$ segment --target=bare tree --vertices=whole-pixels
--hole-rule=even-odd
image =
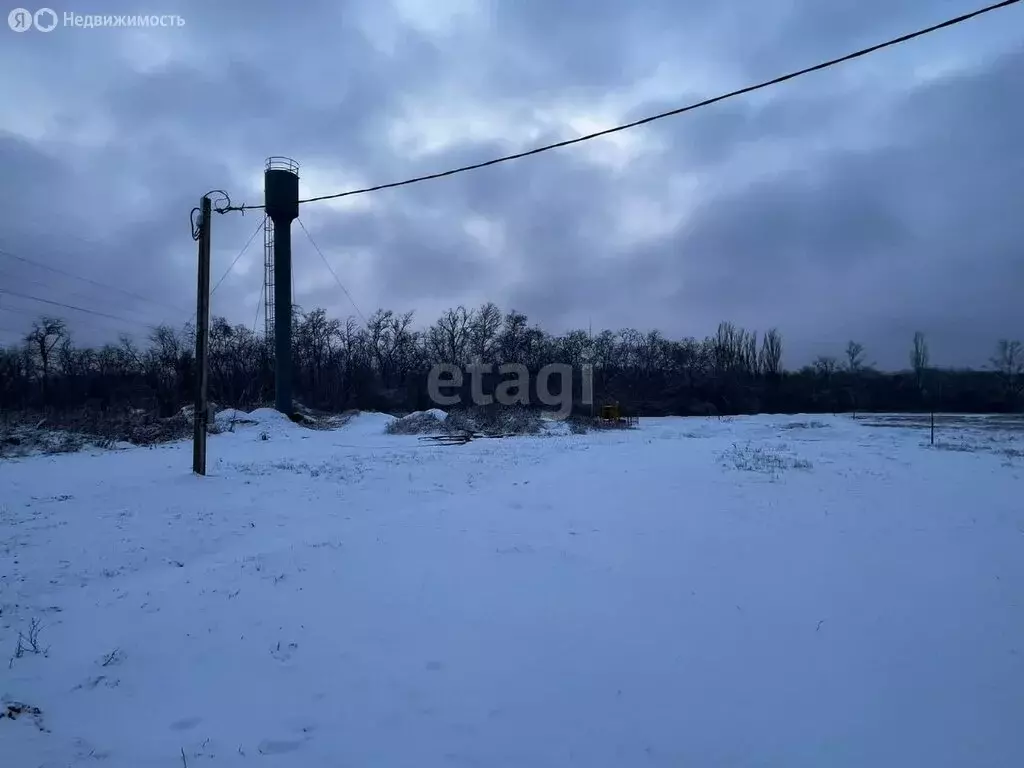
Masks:
[[[822,355],[817,357],[814,361],[812,365],[816,373],[827,381],[830,381],[832,377],[839,368],[839,363],[835,357]]]
[[[756,376],[762,372],[761,363],[758,353],[757,336],[757,331],[751,332],[744,332],[744,344],[742,353],[743,365],[746,373]]]
[[[714,365],[716,375],[734,371],[740,362],[743,340],[737,327],[732,322],[721,322],[718,327],[712,344]]]
[[[846,360],[845,367],[850,376],[850,381],[847,391],[849,396],[854,418],[856,418],[861,396],[862,378],[861,373],[865,367],[863,360],[864,346],[858,342],[850,340],[845,349]]]
[[[468,361],[472,332],[473,316],[464,306],[460,306],[455,309],[450,309],[439,318],[427,334],[427,339],[429,351],[433,358],[448,363],[460,365]]]
[[[1002,339],[997,343],[996,352],[990,359],[990,363],[1001,380],[1005,392],[1014,407],[1024,391],[1024,348],[1020,341]]]
[[[412,315],[383,310],[373,314],[365,327],[352,318],[340,323],[321,309],[294,313],[293,354],[296,398],[323,410],[354,408],[419,409],[427,400],[429,368],[437,362],[521,362],[536,372],[549,363],[593,364],[596,400],[614,399],[648,414],[730,412],[802,408],[821,409],[847,402],[839,388],[848,391],[855,411],[863,394],[875,409],[905,408],[907,375],[872,372],[870,388],[863,346],[851,340],[841,355],[820,357],[804,369],[787,374],[782,365],[783,339],[776,328],[761,335],[724,321],[709,337],[672,340],[655,330],[572,330],[555,336],[530,323],[524,314],[487,304],[475,310],[455,307],[421,330],[412,328]],[[41,318],[19,344],[0,348],[0,427],[8,414],[45,407],[51,422],[96,414],[97,407],[122,417],[130,404],[136,416],[156,405],[160,416],[173,416],[190,401],[196,378],[193,325],[156,329],[147,340],[123,338],[99,347],[76,347],[62,322]],[[1001,409],[1024,396],[1024,348],[1018,341],[1000,340],[986,375],[968,371],[932,372],[925,335],[916,333],[910,359],[922,391],[933,406]],[[210,398],[220,405],[246,408],[267,401],[273,390],[273,350],[248,327],[210,318]],[[938,385],[945,381],[956,383],[943,393]]]
[[[68,337],[67,327],[65,321],[59,318],[44,316],[33,323],[32,329],[25,337],[26,342],[37,356],[41,372],[41,393],[44,404],[47,400],[49,382],[52,371],[52,351]]]
[[[929,348],[924,333],[920,331],[916,331],[913,340],[913,345],[910,354],[910,360],[911,366],[914,372],[918,389],[923,392],[925,375],[930,363],[930,357]]]
[[[471,354],[474,359],[482,363],[494,362],[493,358],[502,321],[501,311],[496,304],[487,301],[471,316],[470,339]]]
[[[526,362],[526,338],[528,326],[528,319],[526,315],[515,310],[510,310],[503,319],[503,325],[497,337],[497,348],[502,362]]]
[[[781,335],[777,329],[773,328],[765,333],[762,342],[760,356],[760,367],[764,374],[772,376],[776,376],[781,373],[782,343]]]
[[[587,360],[591,350],[591,341],[589,331],[578,329],[569,332],[558,341],[558,355],[561,361],[578,369]]]
[[[863,362],[864,346],[852,340],[848,342],[845,352],[846,358],[846,367],[849,372],[855,373],[859,371],[863,368]]]

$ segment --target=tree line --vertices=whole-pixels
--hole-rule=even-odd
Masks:
[[[591,365],[595,404],[618,402],[625,411],[641,415],[686,415],[874,411],[1012,412],[1024,405],[1024,349],[1019,341],[999,340],[985,370],[936,368],[932,363],[927,338],[920,332],[908,341],[908,370],[886,373],[867,363],[864,345],[851,340],[839,356],[822,356],[797,371],[783,368],[783,337],[776,328],[760,334],[725,321],[707,338],[668,339],[658,331],[573,331],[555,336],[530,323],[526,315],[488,303],[474,310],[461,306],[447,311],[424,331],[413,328],[413,313],[379,310],[363,322],[330,318],[324,309],[293,309],[293,392],[308,407],[329,411],[356,409],[398,412],[429,408],[428,375],[436,364],[520,363],[534,373],[550,363],[569,364],[578,372]],[[196,378],[195,327],[156,327],[143,344],[126,336],[97,348],[77,345],[65,320],[44,316],[35,321],[21,343],[0,348],[0,409],[46,411],[144,409],[167,417],[192,402]],[[217,317],[211,320],[209,347],[209,398],[220,405],[248,409],[273,402],[273,349],[252,330]],[[587,414],[591,407],[580,402],[577,408]]]

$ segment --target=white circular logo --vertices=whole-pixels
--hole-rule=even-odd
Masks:
[[[41,8],[33,15],[34,25],[39,31],[46,32],[52,31],[58,24],[56,12],[48,8]]]
[[[33,14],[25,8],[15,8],[9,12],[8,19],[9,26],[13,31],[20,32],[25,32],[33,26]]]

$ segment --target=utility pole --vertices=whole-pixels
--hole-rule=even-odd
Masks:
[[[209,196],[204,196],[201,201],[200,210],[201,219],[198,228],[198,260],[197,313],[195,355],[197,370],[194,411],[193,460],[193,473],[206,476],[207,440],[207,429],[209,413],[208,398],[208,350],[210,295],[211,245],[210,241],[212,212],[212,204]]]

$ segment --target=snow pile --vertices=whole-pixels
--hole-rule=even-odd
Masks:
[[[929,450],[919,429],[869,427],[851,419],[815,417],[830,428],[783,428],[787,418],[644,419],[637,431],[596,432],[567,439],[474,440],[456,448],[382,434],[392,417],[363,412],[336,431],[306,429],[262,408],[250,427],[209,437],[210,477],[193,477],[187,442],[115,453],[48,456],[0,465],[0,764],[14,766],[478,765],[503,766],[765,765],[810,768],[1017,766],[1024,751],[1024,611],[1024,508],[1020,504],[1024,463],[990,451]],[[774,483],[760,472],[783,466]]]
[[[308,425],[314,419],[298,412],[294,419],[272,408],[262,407],[249,412],[233,409],[226,409],[216,413],[215,422],[219,429],[234,430],[240,427],[256,427],[263,431],[283,433],[289,433],[297,429],[302,429],[304,424]]]
[[[542,430],[544,435],[549,436],[555,436],[562,437],[574,434],[571,423],[567,420],[561,419],[546,419],[542,421]]]
[[[308,434],[310,430],[305,426],[298,424],[286,415],[274,409],[265,407],[256,409],[248,414],[247,418],[252,424],[260,440],[265,440],[277,438],[288,438]]]
[[[394,420],[386,425],[386,432],[390,434],[411,435],[430,435],[439,434],[444,431],[444,423],[448,418],[448,414],[441,410],[436,408],[423,411],[418,411]]]
[[[353,436],[364,438],[371,435],[378,436],[387,430],[388,426],[397,420],[395,416],[378,412],[359,412],[351,417],[344,426],[344,433],[346,437]]]
[[[248,413],[234,408],[229,408],[218,412],[213,419],[219,427],[223,429],[229,429],[241,426],[247,426],[259,424],[259,420]]]
[[[524,408],[499,406],[460,408],[447,412],[436,408],[412,413],[397,419],[386,426],[386,433],[396,435],[432,435],[462,433],[480,433],[496,435],[534,435],[544,431],[543,418],[537,411]]]
[[[287,425],[294,425],[294,422],[286,415],[272,408],[264,407],[251,411],[247,417],[260,426],[279,427]]]

